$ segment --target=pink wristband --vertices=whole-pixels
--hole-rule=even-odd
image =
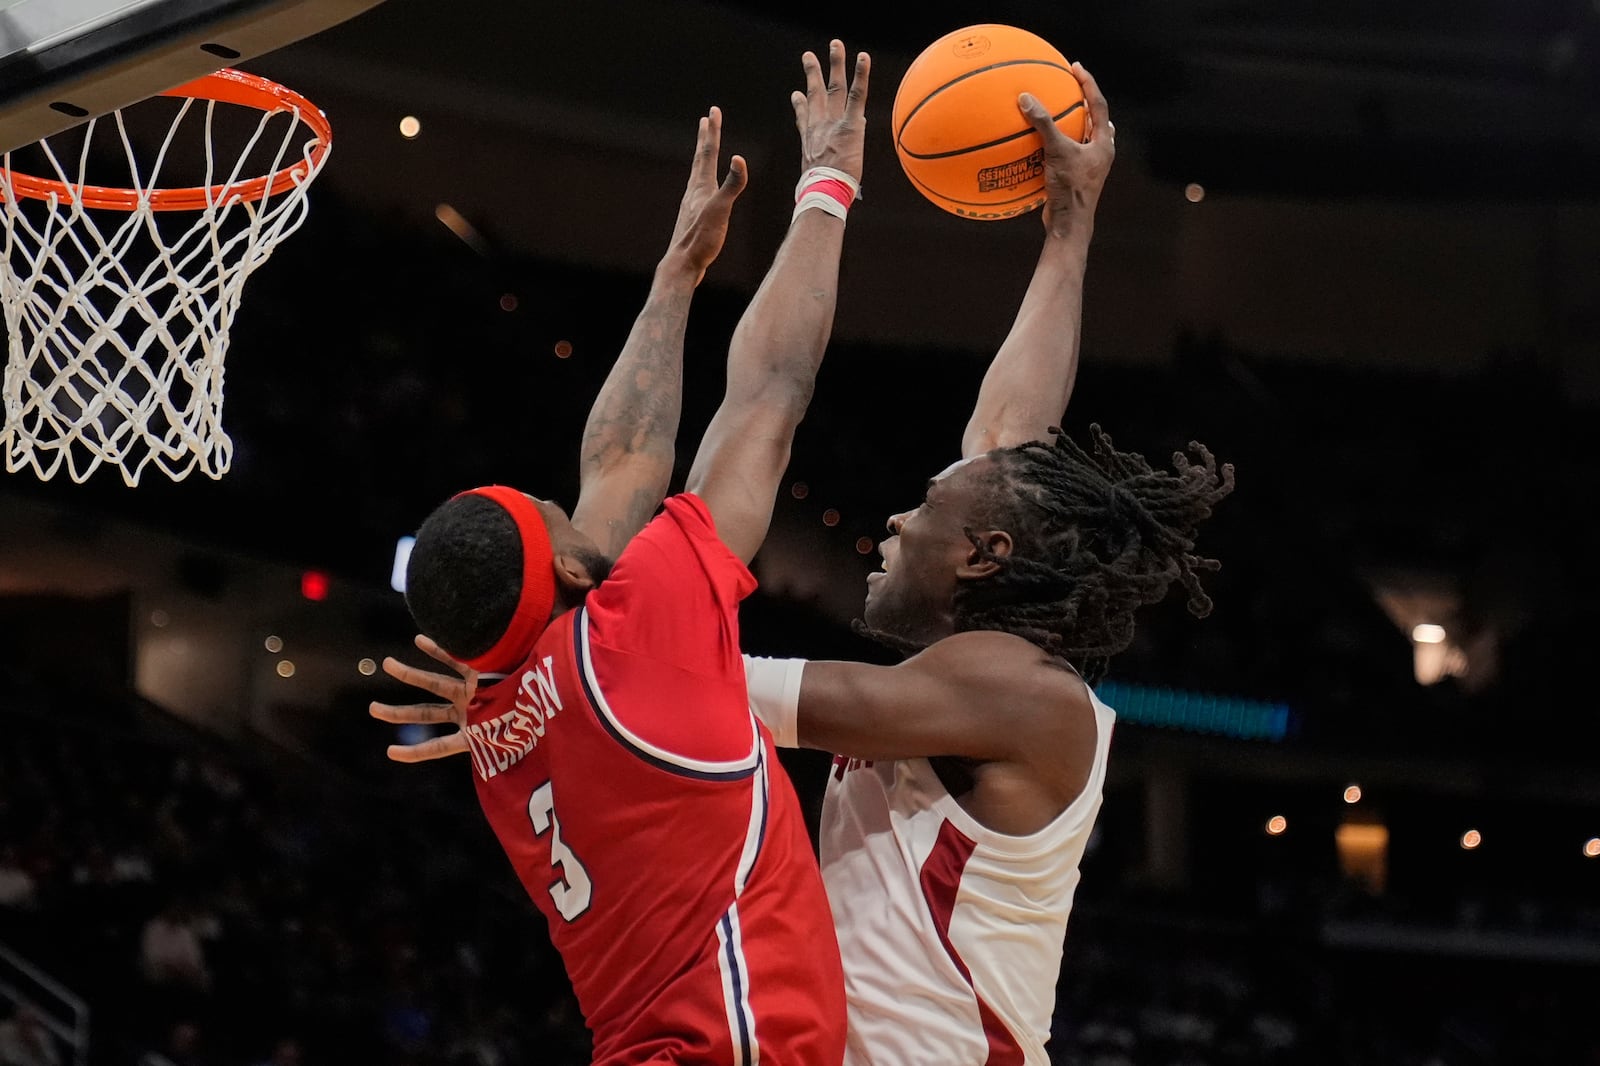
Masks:
[[[805,172],[796,191],[796,206],[792,217],[798,217],[801,211],[816,208],[842,220],[846,218],[850,208],[859,196],[859,186],[853,178],[844,172],[825,167],[815,167]]]
[[[852,206],[855,196],[853,191],[843,182],[836,179],[824,178],[808,184],[802,193],[801,200],[807,194],[817,192],[831,197],[847,210]]]

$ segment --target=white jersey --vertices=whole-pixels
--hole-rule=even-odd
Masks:
[[[1090,692],[1098,726],[1095,759],[1084,791],[1050,825],[1028,836],[1009,836],[986,829],[957,804],[925,758],[870,762],[837,758],[830,772],[820,825],[820,859],[843,957],[849,1017],[847,1066],[1044,1066],[1068,919],[1080,874],[1079,867],[1099,810],[1115,713]]]

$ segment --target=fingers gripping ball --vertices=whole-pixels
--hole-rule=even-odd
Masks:
[[[911,63],[900,84],[892,109],[892,128],[897,156],[910,182],[932,203],[960,217],[992,220],[1012,217],[1035,209],[1044,202],[1044,162],[1042,139],[1018,108],[1018,95],[1028,91],[1044,105],[1061,131],[1071,140],[1084,141],[1087,130],[1087,114],[1082,87],[1061,52],[1034,33],[1006,25],[981,23],[948,33],[931,44]]]

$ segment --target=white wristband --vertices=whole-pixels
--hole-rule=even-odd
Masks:
[[[841,220],[847,219],[848,209],[835,198],[821,192],[812,192],[804,194],[797,202],[791,220],[798,217],[805,209],[819,209]]]
[[[776,746],[784,748],[798,748],[797,724],[798,702],[805,660],[797,658],[778,658],[743,655],[751,712],[769,728]]]
[[[801,177],[795,189],[796,203],[791,222],[805,210],[818,209],[845,221],[851,206],[860,196],[860,184],[853,176],[839,169],[821,166],[810,167]]]
[[[834,180],[842,183],[851,191],[852,201],[862,198],[859,181],[851,175],[839,169],[823,166],[813,166],[803,173],[796,186],[795,195],[798,202],[807,186],[821,180]]]

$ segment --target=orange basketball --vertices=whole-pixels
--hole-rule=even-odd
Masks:
[[[985,220],[1005,219],[1036,209],[1044,202],[1043,149],[1041,138],[1018,108],[1018,94],[1028,91],[1048,109],[1060,130],[1073,140],[1084,140],[1087,114],[1081,86],[1061,52],[1037,35],[1006,24],[977,24],[951,32],[931,43],[912,63],[902,79],[893,104],[892,128],[897,156],[912,185],[937,206],[960,217]]]

